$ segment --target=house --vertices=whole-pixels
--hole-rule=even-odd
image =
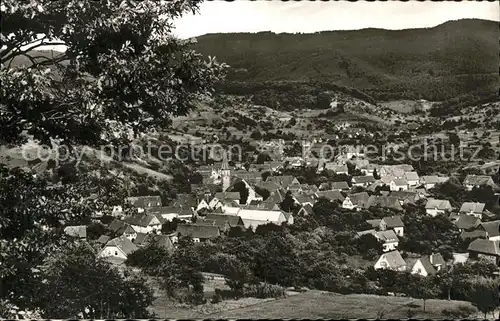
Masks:
[[[331,190],[338,191],[348,191],[350,188],[347,182],[343,181],[341,182],[332,182],[331,185]]]
[[[168,250],[173,250],[174,246],[169,236],[168,235],[146,234],[142,233],[138,233],[138,234],[137,238],[132,242],[138,247],[143,247],[147,246],[152,243],[155,243],[157,246],[165,248]]]
[[[297,211],[297,216],[308,216],[313,214],[313,206],[309,204],[304,204],[306,205],[302,205],[302,206],[298,212]]]
[[[121,236],[116,238],[109,240],[104,247],[98,254],[98,257],[102,258],[106,258],[110,257],[120,259],[123,261],[125,261],[129,255],[138,249],[136,245],[134,245],[127,237]]]
[[[403,209],[401,205],[396,197],[394,197],[382,195],[381,196],[371,195],[368,200],[367,204],[368,208],[372,207],[377,206],[384,208],[390,208],[398,211],[402,211]]]
[[[479,187],[485,185],[490,186],[494,189],[498,189],[498,187],[493,180],[491,176],[481,175],[467,175],[463,182],[463,184],[468,191],[470,191],[475,187]]]
[[[461,207],[459,213],[461,214],[465,214],[474,216],[480,219],[482,219],[483,211],[484,211],[485,203],[468,202],[464,202]]]
[[[367,187],[375,182],[375,180],[373,176],[353,176],[351,182],[353,186]]]
[[[270,223],[280,225],[285,222],[288,222],[289,224],[293,224],[293,216],[286,218],[284,211],[272,210],[260,210],[244,209],[240,209],[236,214],[241,217],[243,221],[245,228],[251,228],[255,230],[259,225],[264,225]],[[292,221],[292,223],[289,222]]]
[[[133,216],[125,217],[124,222],[130,225],[136,232],[145,233],[155,233],[161,230],[162,224],[155,215],[146,213],[141,213],[143,214]]]
[[[443,200],[429,198],[425,206],[426,212],[429,215],[433,217],[437,216],[439,214],[444,214],[446,210],[447,211],[450,211],[452,208],[450,202],[447,200]]]
[[[103,246],[109,241],[110,237],[106,235],[101,235],[96,241],[96,243],[100,245],[101,247]]]
[[[500,241],[500,220],[494,220],[496,221],[485,222],[480,224],[480,229],[484,230],[486,234],[486,238],[491,241]]]
[[[420,184],[424,186],[425,190],[427,190],[431,189],[435,187],[435,185],[440,183],[440,178],[439,180],[438,176],[432,175],[434,176],[422,176],[420,179]]]
[[[219,192],[215,194],[214,198],[210,201],[209,205],[211,209],[216,207],[213,205],[214,199],[216,203],[219,202],[225,203],[233,201],[240,203],[240,192],[229,192],[225,191],[227,192]]]
[[[218,226],[212,225],[190,224],[179,224],[176,230],[175,235],[172,239],[172,243],[177,243],[179,237],[188,236],[192,238],[194,242],[204,242],[212,238],[220,236],[220,231]]]
[[[393,191],[388,195],[397,198],[400,204],[403,205],[411,204],[415,204],[420,198],[419,194],[417,192],[409,191]]]
[[[380,220],[380,224],[379,226],[380,230],[384,230],[391,229],[395,232],[396,235],[400,236],[404,236],[404,224],[402,221],[400,216],[388,216]]]
[[[385,252],[392,251],[396,249],[399,243],[399,239],[398,238],[393,230],[385,230],[381,231],[375,232],[374,236],[379,240],[383,242],[383,251]]]
[[[153,207],[157,207],[162,206],[161,196],[140,196],[138,197],[127,197],[126,201],[138,209],[138,212],[141,213],[145,211],[145,209]]]
[[[363,208],[368,208],[368,201],[370,197],[367,192],[359,192],[361,193],[356,193],[347,195],[342,203],[342,208],[349,209],[355,209],[360,210]]]
[[[334,173],[339,175],[342,174],[348,175],[348,170],[347,165],[341,165],[333,163],[326,163],[324,167],[325,170],[328,170],[334,172]]]
[[[289,189],[292,186],[296,186],[300,185],[300,183],[297,178],[293,176],[287,175],[284,176],[269,176],[266,181],[267,184],[267,182],[271,182],[276,184],[285,189]]]
[[[175,218],[179,218],[180,215],[183,211],[188,210],[192,214],[190,210],[188,209],[184,209],[176,207],[170,206],[164,206],[160,207],[156,207],[152,208],[147,211],[149,213],[157,216],[158,218],[157,214],[158,214],[166,221],[171,221]]]
[[[402,178],[398,178],[400,179],[395,179],[391,180],[390,184],[389,184],[391,192],[392,191],[404,191],[408,190],[408,185],[409,185],[407,180]]]
[[[106,229],[111,232],[115,235],[119,235],[121,236],[127,227],[129,225],[118,219],[114,219],[107,227]]]
[[[134,242],[135,238],[137,237],[137,233],[134,229],[134,228],[127,224],[125,228],[125,229],[121,235],[125,237],[131,241]]]
[[[435,254],[423,256],[417,260],[411,269],[411,274],[418,274],[422,276],[435,275],[439,271],[444,268],[446,264],[440,253]]]
[[[316,193],[316,197],[319,199],[320,198],[325,198],[329,200],[330,201],[336,201],[343,202],[344,200],[344,196],[338,191],[330,190],[326,190],[328,191],[319,191]]]
[[[218,227],[220,231],[226,231],[233,227],[235,227],[239,226],[244,227],[244,225],[243,221],[241,217],[234,215],[214,214],[210,213],[212,214],[207,214],[203,221],[207,223],[212,222],[213,224],[214,225]]]
[[[391,176],[395,178],[403,178],[405,173],[406,172],[410,172],[414,170],[413,166],[412,165],[404,164],[399,164],[397,165],[385,165],[381,166],[379,170],[379,174],[381,177],[386,176]]]
[[[408,186],[413,187],[419,185],[420,180],[419,176],[417,172],[405,172],[404,175],[404,179],[407,181],[408,185]]]
[[[407,265],[406,263],[399,252],[399,251],[395,250],[395,251],[388,252],[381,255],[377,261],[374,266],[375,269],[389,269],[398,271],[402,271],[406,270]]]
[[[81,225],[79,226],[66,226],[64,229],[64,233],[67,235],[78,238],[79,239],[86,239],[87,235],[86,227],[85,225]]]
[[[476,239],[469,244],[468,250],[469,254],[469,258],[474,259],[478,259],[483,258],[497,265],[500,265],[500,241],[494,241],[483,239]]]
[[[295,200],[296,204],[302,205],[306,205],[307,204],[312,205],[315,203],[315,199],[313,195],[302,194],[298,194],[293,196],[294,200]]]
[[[469,231],[463,229],[459,236],[462,241],[466,241],[467,240],[471,241],[478,238],[488,239],[488,234],[486,231],[480,229]]]
[[[461,231],[468,231],[472,230],[476,228],[481,224],[481,220],[478,218],[474,216],[468,215],[459,215],[457,220],[454,223],[457,228]]]

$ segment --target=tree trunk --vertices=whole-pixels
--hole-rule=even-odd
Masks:
[[[427,300],[423,299],[423,312],[425,312],[426,306],[426,301]]]
[[[449,286],[448,291],[448,301],[452,300],[451,299],[451,289]]]

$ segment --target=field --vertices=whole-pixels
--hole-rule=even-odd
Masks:
[[[383,296],[359,294],[344,295],[322,291],[312,290],[301,294],[294,293],[282,299],[266,299],[246,298],[238,300],[228,300],[215,304],[209,303],[195,307],[191,307],[174,303],[158,293],[153,309],[159,318],[208,318],[213,319],[230,318],[259,319],[263,318],[270,319],[321,318],[349,319],[362,318],[373,319],[377,318],[394,319],[408,318],[408,310],[412,311],[412,318],[427,319],[437,319],[446,318],[442,311],[446,309],[455,310],[461,306],[472,307],[471,303],[462,301],[426,300],[426,312],[423,311],[423,300],[405,297]],[[476,313],[469,318],[485,318],[481,313]],[[491,314],[487,317],[492,318]]]

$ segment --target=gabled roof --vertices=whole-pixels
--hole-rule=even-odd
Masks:
[[[143,214],[131,216],[124,218],[124,222],[131,225],[145,227],[152,225],[152,222],[157,220],[155,215],[146,213],[141,213]]]
[[[357,235],[360,236],[370,234],[375,236],[376,234],[376,230],[372,229],[368,229],[370,230],[366,230],[357,232]]]
[[[369,197],[368,202],[368,206],[370,207],[375,206],[379,206],[383,208],[391,208],[397,210],[404,210],[396,197],[387,196],[381,195],[383,196],[379,196],[373,195]]]
[[[400,179],[394,179],[393,181],[396,186],[406,186],[408,185],[408,181],[406,179],[402,179],[402,178]]]
[[[69,235],[70,236],[81,238],[86,238],[87,234],[85,225],[82,225],[78,226],[66,226],[64,229],[65,234]]]
[[[121,250],[126,255],[128,255],[137,250],[137,246],[132,243],[128,238],[121,236],[108,241],[105,247],[111,246],[115,246]]]
[[[175,247],[174,246],[171,240],[168,235],[154,234],[145,234],[145,238],[143,242],[143,245],[147,245],[154,242],[160,247],[162,247],[171,250]]]
[[[385,217],[382,219],[385,223],[388,229],[389,228],[404,227],[404,223],[402,221],[400,216],[388,216],[390,217]]]
[[[367,192],[359,192],[361,193],[356,193],[347,195],[346,198],[350,198],[349,199],[352,203],[354,205],[361,207],[367,207],[368,205],[368,201],[370,197]]]
[[[239,226],[243,226],[244,225],[242,220],[241,217],[235,215],[213,214],[207,214],[205,218],[205,220],[209,220],[213,221],[215,225],[222,229],[224,228],[226,223],[231,227]]]
[[[379,231],[375,233],[376,238],[383,241],[387,243],[388,242],[398,242],[399,240],[397,236],[393,230],[386,230],[382,231]]]
[[[427,273],[430,275],[433,275],[437,273],[436,269],[433,266],[430,261],[429,256],[422,256],[419,260]]]
[[[385,258],[390,268],[398,268],[404,266],[406,266],[406,263],[399,252],[400,251],[394,250],[396,251],[393,251],[382,254],[379,260],[382,258]]]
[[[347,182],[343,181],[341,182],[332,182],[331,185],[332,187],[330,188],[334,189],[347,190],[349,189],[349,186]]]
[[[169,206],[164,206],[162,207],[154,207],[147,209],[147,213],[155,214],[157,213],[161,215],[174,214],[183,215],[187,215],[192,214],[192,212],[191,208],[187,207]]]
[[[456,227],[460,229],[469,229],[474,228],[480,225],[482,221],[478,218],[474,216],[470,215],[459,215],[458,219],[455,222]]]
[[[356,176],[352,177],[352,182],[355,183],[371,183],[375,182],[375,180],[373,176],[372,176],[366,175],[368,176]]]
[[[307,215],[311,215],[315,212],[313,212],[313,208],[310,204],[306,204],[302,206],[298,213],[298,214],[302,214],[300,213],[304,212],[303,214]]]
[[[279,185],[284,188],[286,188],[290,186],[296,178],[293,176],[289,175],[286,175],[282,176],[269,176],[266,181],[267,182],[272,182]]]
[[[115,218],[108,226],[107,229],[117,234],[122,234],[128,225],[124,223],[124,222],[120,220]]]
[[[484,239],[476,239],[469,244],[468,251],[479,253],[496,256],[500,256],[500,241],[492,241]]]
[[[105,244],[109,241],[110,237],[106,235],[102,235],[95,241],[99,244],[105,245],[103,244]]]
[[[432,209],[445,210],[449,210],[451,209],[451,205],[449,201],[447,200],[431,199],[430,197],[427,202],[425,206],[426,209]]]
[[[176,229],[176,233],[181,236],[189,236],[193,238],[198,238],[202,239],[213,238],[219,236],[220,234],[219,228],[216,226],[203,225],[193,224],[179,224]]]
[[[128,197],[127,200],[130,203],[134,206],[139,208],[143,208],[153,206],[157,206],[157,204],[162,205],[161,197],[159,196],[140,196],[138,197]]]
[[[438,184],[440,181],[438,177],[439,176],[433,175],[431,176],[424,176],[420,177],[420,181],[425,184]]]
[[[434,253],[429,256],[430,263],[434,266],[439,266],[437,265],[445,266],[446,264],[445,260],[444,259],[440,253]]]
[[[494,220],[496,221],[485,222],[481,224],[482,229],[488,234],[488,237],[495,237],[500,236],[500,220]]]
[[[301,204],[308,203],[314,203],[314,198],[312,195],[302,194],[298,194],[294,195],[294,197],[297,202]]]
[[[480,230],[466,231],[465,230],[461,232],[460,237],[463,240],[481,238],[487,238],[487,232],[483,230]]]
[[[318,198],[321,198],[322,197],[327,199],[331,201],[339,200],[340,202],[344,201],[344,196],[338,191],[330,190],[326,190],[328,191],[318,191],[316,194]]]
[[[256,185],[257,186],[262,189],[266,189],[271,194],[273,193],[280,188],[280,185],[277,184],[273,182],[262,182]]]
[[[491,183],[492,179],[491,176],[481,175],[467,175],[465,179],[464,180],[463,185],[482,185],[486,184]]]
[[[407,180],[419,180],[419,177],[417,172],[405,172],[404,176],[406,179]]]
[[[148,234],[138,232],[134,240],[133,241],[134,244],[138,246],[142,246],[145,245],[146,237]]]
[[[412,191],[391,191],[390,194],[390,196],[395,197],[400,201],[404,201],[415,202],[415,201],[417,197],[417,193]]]
[[[485,203],[468,202],[464,202],[461,207],[460,210],[460,212],[472,213],[482,214],[484,210],[485,204]]]

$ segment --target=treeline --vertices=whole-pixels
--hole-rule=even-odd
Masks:
[[[482,90],[452,98],[435,105],[433,107],[430,111],[431,116],[437,117],[441,116],[445,116],[460,115],[460,109],[465,107],[483,104],[500,100],[499,96],[498,87],[497,90],[494,92],[486,90]]]
[[[230,95],[241,95],[250,96],[253,103],[257,105],[262,105],[279,110],[292,110],[297,108],[326,109],[330,107],[330,103],[333,93],[342,93],[351,97],[365,101],[372,104],[376,104],[376,100],[372,97],[356,89],[342,86],[333,83],[321,81],[296,82],[278,81],[250,82],[243,82],[229,81],[219,85],[218,90],[219,92]]]

